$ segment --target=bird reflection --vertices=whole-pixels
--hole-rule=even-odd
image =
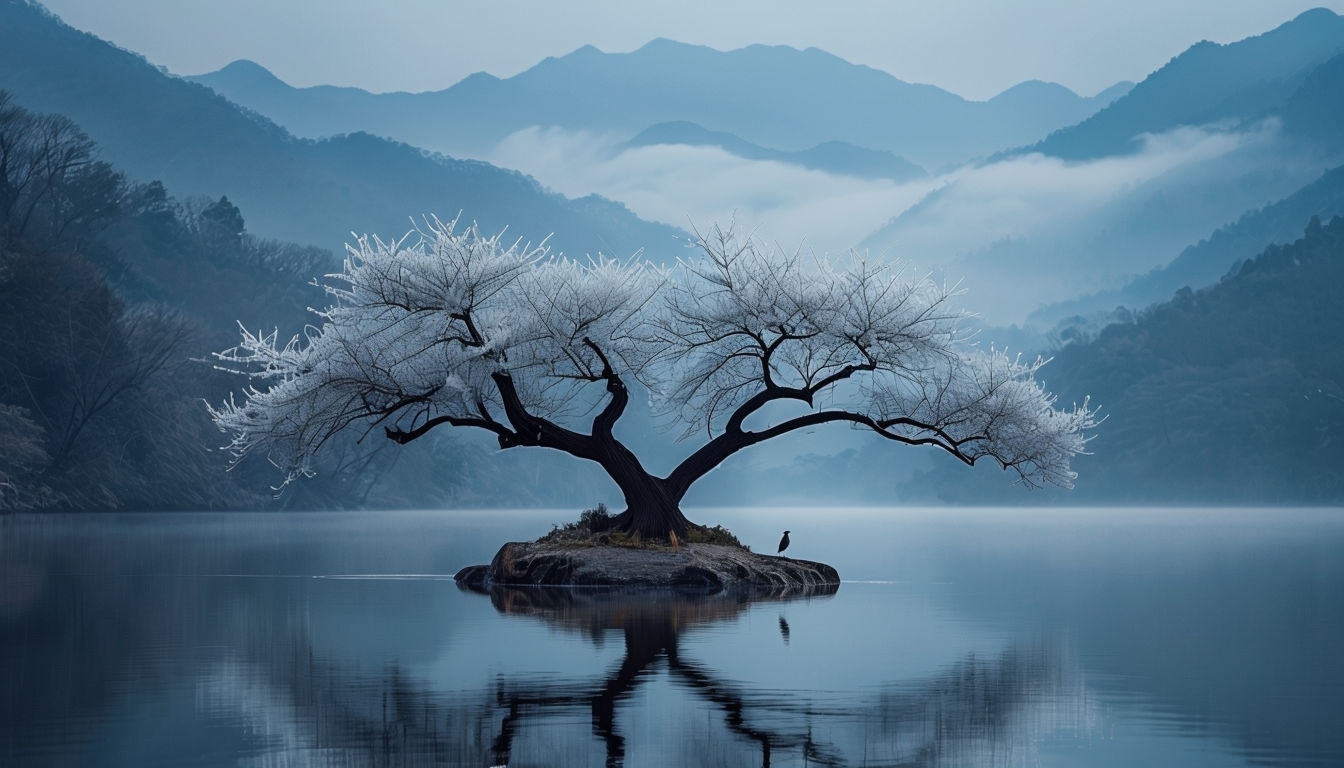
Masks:
[[[786,646],[789,642],[790,636],[790,628],[789,624],[783,615],[781,614],[778,620],[780,634]]]

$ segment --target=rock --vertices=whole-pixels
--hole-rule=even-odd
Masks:
[[[483,565],[474,565],[463,568],[455,574],[454,579],[460,585],[478,591],[485,589],[486,585],[486,580],[489,570],[489,566]]]
[[[580,546],[535,542],[512,542],[504,545],[489,565],[464,568],[455,576],[460,584],[479,591],[495,586],[612,586],[672,588],[713,594],[730,587],[744,586],[778,588],[812,587],[839,584],[839,575],[833,567],[817,562],[756,554],[738,547],[713,544],[686,544],[676,548],[641,548],[617,546]]]

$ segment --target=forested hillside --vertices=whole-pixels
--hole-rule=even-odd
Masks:
[[[256,237],[248,232],[245,213],[226,196],[174,198],[160,181],[136,182],[101,158],[101,148],[66,116],[29,112],[0,90],[0,509],[150,510],[532,505],[593,503],[602,478],[535,454],[493,459],[488,445],[444,439],[404,448],[356,435],[332,441],[316,468],[318,476],[273,495],[274,471],[264,460],[242,463],[229,472],[225,440],[210,420],[204,403],[219,403],[248,382],[212,368],[211,353],[235,345],[239,321],[254,331],[296,334],[315,319],[307,308],[326,306],[328,299],[311,281],[338,268],[341,261],[329,251]]]
[[[226,458],[212,447],[222,442],[202,407],[202,397],[222,397],[234,386],[200,359],[205,349],[229,343],[235,316],[262,323],[296,325],[305,320],[304,306],[321,298],[305,281],[336,264],[330,252],[256,238],[247,234],[243,214],[227,198],[174,200],[160,182],[136,183],[101,158],[98,146],[66,116],[31,113],[0,92],[0,396],[0,508],[156,509],[256,507],[270,504],[263,473],[225,474]],[[319,493],[335,492],[343,478],[333,474]]]
[[[1344,324],[1340,288],[1344,283],[1344,217],[1323,225],[1313,217],[1303,237],[1290,244],[1271,246],[1217,284],[1203,290],[1182,289],[1174,298],[1137,314],[1132,321],[1109,325],[1093,341],[1065,346],[1043,372],[1047,386],[1066,402],[1090,395],[1106,417],[1090,447],[1092,455],[1077,459],[1078,486],[1074,494],[1043,493],[1046,498],[1071,503],[1336,504],[1344,502],[1344,347],[1336,336]],[[956,483],[942,470],[931,484],[942,499],[1007,502],[1002,474],[978,470]]]
[[[1340,288],[1344,283],[1344,217],[1324,226],[1314,217],[1303,238],[1287,246],[1271,246],[1229,278],[1205,291],[1182,291],[1171,301],[1151,309],[1133,324],[1111,326],[1094,343],[1063,349],[1049,378],[1065,398],[1091,393],[1112,415],[1094,446],[1095,456],[1079,463],[1079,471],[1089,473],[1087,497],[1117,499],[1228,502],[1338,503],[1344,499],[1344,347],[1335,335],[1344,325]]]

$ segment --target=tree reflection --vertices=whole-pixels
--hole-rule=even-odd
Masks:
[[[681,635],[688,630],[737,616],[754,602],[781,601],[834,595],[837,585],[823,587],[729,591],[707,596],[673,592],[550,589],[542,588],[517,589],[497,587],[489,592],[493,605],[503,614],[535,616],[558,628],[582,633],[596,639],[610,630],[623,633],[626,653],[619,666],[589,690],[577,690],[558,697],[525,680],[500,681],[497,699],[510,711],[492,749],[492,765],[508,764],[517,721],[529,713],[542,713],[548,707],[586,704],[591,708],[593,733],[605,743],[607,766],[623,765],[626,749],[616,723],[618,706],[662,663],[679,684],[720,708],[728,730],[759,745],[762,766],[770,766],[772,752],[784,748],[803,747],[812,763],[822,766],[843,764],[837,751],[813,743],[805,726],[808,708],[770,706],[799,716],[773,728],[752,725],[749,713],[757,705],[739,686],[718,677],[713,671],[683,656],[678,645]]]
[[[293,652],[263,655],[265,671],[240,663],[222,666],[201,689],[212,707],[245,714],[268,747],[262,750],[265,763],[404,765],[456,765],[605,764],[648,763],[648,752],[631,752],[630,734],[657,729],[664,762],[736,765],[1014,765],[1029,762],[1043,733],[1085,727],[1094,714],[1077,676],[1059,651],[1045,646],[1011,647],[992,658],[963,657],[927,679],[875,684],[871,690],[839,692],[760,690],[688,656],[682,640],[687,631],[733,618],[759,602],[825,596],[833,592],[697,594],[529,589],[497,589],[488,594],[495,608],[507,616],[538,619],[553,629],[597,640],[617,632],[624,638],[623,655],[610,669],[558,679],[503,673],[484,689],[442,692],[394,664],[374,675],[314,655],[310,643],[300,637]],[[660,707],[653,723],[631,699],[647,683],[663,676],[720,727],[707,739]],[[291,717],[275,717],[277,700],[290,707]]]

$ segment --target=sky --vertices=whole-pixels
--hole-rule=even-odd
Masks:
[[[855,63],[875,67],[906,81],[937,85],[969,99],[986,99],[1021,81],[1035,79],[1057,82],[1089,96],[1120,80],[1138,81],[1201,38],[1226,43],[1269,30],[1309,8],[1323,6],[1344,14],[1344,0],[976,0],[749,0],[681,0],[677,2],[497,0],[224,0],[42,0],[68,23],[137,53],[177,74],[203,74],[243,57],[258,62],[292,85],[343,84],[377,92],[444,89],[477,70],[507,78],[550,56],[560,56],[588,43],[608,52],[631,51],[658,36],[728,50],[759,43],[821,48]]]

